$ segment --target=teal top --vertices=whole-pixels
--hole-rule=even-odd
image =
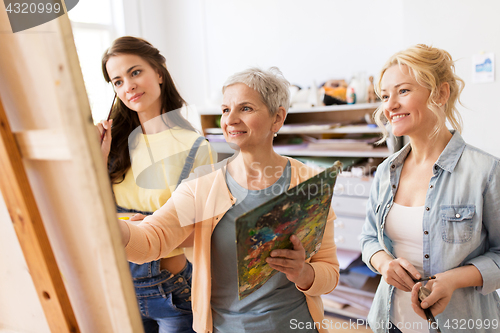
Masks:
[[[289,161],[283,173],[274,184],[262,190],[248,190],[237,183],[227,171],[226,180],[228,187],[232,194],[237,199],[236,203],[224,216],[217,225],[212,235],[211,243],[212,277],[212,292],[211,303],[214,327],[214,332],[229,332],[233,333],[248,332],[271,333],[288,331],[300,323],[313,322],[306,303],[305,295],[296,288],[294,283],[290,282],[283,273],[279,272],[272,277],[260,288],[242,300],[238,299],[237,264],[235,225],[235,220],[244,213],[270,200],[288,189],[291,177],[291,168]],[[318,332],[314,330],[306,330],[294,329],[293,332]]]

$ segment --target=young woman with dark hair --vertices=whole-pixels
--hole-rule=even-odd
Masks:
[[[169,198],[176,187],[195,167],[216,162],[208,143],[182,115],[180,109],[187,104],[178,92],[165,64],[165,59],[156,48],[143,39],[132,37],[122,37],[115,40],[102,57],[102,69],[105,80],[112,83],[118,98],[112,109],[110,120],[101,122],[98,126],[101,134],[105,131],[101,147],[104,158],[107,163],[118,212],[123,213],[135,214],[131,220],[140,220],[160,208]],[[192,266],[181,248],[176,248],[165,257],[140,265],[130,262],[130,266],[140,310],[146,333],[192,332],[191,289]]]

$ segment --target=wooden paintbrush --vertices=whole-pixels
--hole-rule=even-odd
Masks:
[[[107,120],[108,122],[110,119],[110,118],[113,108],[116,98],[116,93],[115,93],[111,107],[108,115]],[[101,141],[101,145],[104,139],[104,137],[106,133],[106,129],[104,127],[103,129],[103,133],[102,132],[100,143]]]

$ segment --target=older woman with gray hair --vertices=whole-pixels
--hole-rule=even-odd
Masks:
[[[122,220],[120,225],[128,259],[133,262],[142,263],[161,257],[184,242],[191,236],[193,240],[194,267],[192,289],[193,327],[196,332],[280,332],[292,330],[299,332],[329,332],[323,321],[323,308],[320,295],[332,291],[338,283],[339,268],[333,236],[334,211],[330,209],[320,250],[307,260],[304,248],[296,235],[290,237],[294,249],[272,251],[267,263],[278,272],[260,288],[242,300],[238,300],[238,290],[235,233],[235,218],[315,175],[316,171],[291,158],[281,156],[273,150],[273,139],[283,124],[289,107],[289,84],[276,67],[266,70],[251,68],[231,76],[224,85],[223,92],[221,127],[226,140],[229,144],[238,146],[238,154],[213,166],[197,168],[192,175],[180,185],[165,205],[137,226]]]

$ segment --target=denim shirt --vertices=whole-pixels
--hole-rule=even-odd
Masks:
[[[463,332],[498,332],[500,327],[500,301],[496,289],[500,288],[500,160],[472,146],[466,144],[458,132],[452,131],[453,136],[433,166],[433,175],[429,183],[424,204],[425,208],[422,225],[423,239],[423,276],[429,276],[469,264],[474,265],[481,273],[484,286],[456,289],[445,311],[436,317],[442,332],[460,332],[460,320],[472,318],[476,321],[473,325],[465,326]],[[370,263],[371,257],[377,252],[382,250],[394,257],[392,242],[383,230],[387,215],[393,204],[404,162],[411,149],[409,144],[380,164],[377,170],[367,205],[367,214],[361,237],[362,258],[369,268],[378,273]],[[381,279],[368,318],[373,332],[387,332],[387,325],[389,321],[393,287]],[[498,326],[495,330],[491,325],[486,329],[487,318],[490,323],[495,320]]]

